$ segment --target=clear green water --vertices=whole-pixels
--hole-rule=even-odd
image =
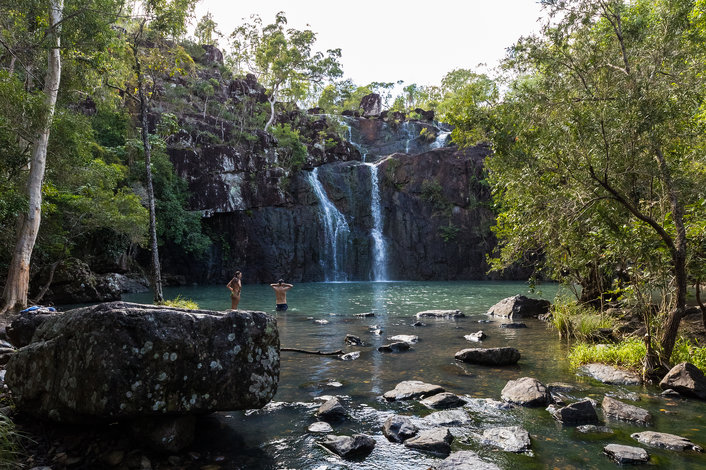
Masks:
[[[530,375],[545,383],[566,382],[579,388],[567,396],[569,400],[591,397],[600,402],[605,394],[636,394],[640,400],[634,404],[651,410],[656,424],[648,429],[686,436],[699,445],[706,446],[706,402],[662,399],[656,387],[607,386],[570,372],[566,358],[568,349],[544,323],[526,319],[527,329],[501,329],[499,320],[479,324],[488,308],[502,298],[527,291],[527,284],[511,282],[391,282],[387,283],[323,283],[297,284],[288,294],[289,312],[276,314],[282,346],[312,350],[361,351],[360,359],[353,361],[282,351],[280,385],[272,403],[260,411],[218,413],[200,431],[196,448],[204,454],[225,456],[224,468],[303,469],[427,469],[439,459],[389,442],[382,436],[381,425],[392,413],[413,416],[418,424],[424,425],[423,417],[432,412],[416,402],[388,403],[379,397],[402,380],[420,380],[441,385],[451,392],[471,397],[500,399],[500,392],[508,380]],[[467,407],[473,423],[454,429],[453,450],[471,449],[503,468],[616,468],[602,453],[603,446],[612,443],[640,446],[629,435],[646,429],[612,420],[605,423],[616,431],[611,437],[585,436],[554,421],[546,410],[520,408],[488,415]],[[375,450],[363,462],[346,462],[315,444],[321,436],[308,433],[306,429],[315,420],[314,414],[323,395],[339,395],[351,411],[352,419],[333,427],[336,434],[368,433],[378,441]],[[521,425],[532,434],[532,455],[518,455],[479,446],[472,434],[493,426]],[[519,349],[523,357],[516,367],[491,368],[455,362],[454,352],[469,347],[496,347],[509,345]],[[168,299],[178,294],[197,301],[201,308],[219,310],[230,309],[229,291],[223,286],[166,289]],[[705,454],[683,453],[649,448],[652,467],[676,469],[706,468]],[[240,309],[274,312],[274,294],[269,286],[244,284]],[[428,309],[461,309],[468,317],[454,321],[424,320],[426,327],[412,327],[415,313]],[[376,348],[396,334],[415,334],[421,339],[410,352],[394,354],[379,353]],[[462,336],[481,329],[489,336],[482,344],[467,342]],[[343,339],[347,333],[357,335],[366,343],[361,347],[345,346]],[[150,302],[150,293],[125,296],[127,301]],[[542,286],[542,296],[551,300],[557,292],[556,286]],[[359,318],[353,314],[373,311],[375,317]],[[369,330],[375,325],[384,331],[378,337]],[[325,318],[327,324],[315,323]]]

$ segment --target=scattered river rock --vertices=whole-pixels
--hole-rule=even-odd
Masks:
[[[654,447],[659,447],[678,451],[693,450],[699,452],[703,452],[702,448],[686,438],[672,434],[649,431],[645,431],[643,432],[631,434],[631,437],[642,444]]]
[[[545,406],[551,402],[551,397],[546,387],[536,379],[528,377],[524,377],[519,379],[510,381],[506,384],[501,393],[501,398],[508,402],[528,407]]]
[[[602,407],[604,415],[607,417],[635,423],[642,425],[648,425],[652,423],[653,419],[649,411],[636,406],[627,404],[607,396],[602,400]]]
[[[581,366],[579,370],[585,374],[599,381],[607,384],[622,385],[638,385],[642,383],[642,379],[638,374],[628,371],[623,370],[604,364],[593,363]]]
[[[319,444],[340,456],[344,458],[360,458],[369,455],[375,447],[375,440],[370,436],[363,434],[356,434],[352,436],[345,436],[327,435]]]
[[[614,434],[614,431],[610,428],[605,426],[591,425],[580,425],[582,426],[577,426],[576,430],[581,433],[588,434]]]
[[[318,421],[313,423],[308,427],[307,431],[314,433],[328,433],[333,432],[333,429],[329,423],[322,421]]]
[[[455,359],[468,363],[484,365],[497,366],[512,365],[517,363],[521,357],[520,353],[517,349],[509,347],[502,347],[498,348],[474,348],[464,349],[455,353]]]
[[[533,299],[520,295],[506,298],[497,303],[489,309],[488,314],[501,317],[512,318],[510,319],[534,317],[547,313],[551,305],[549,301],[538,299]]]
[[[480,442],[485,445],[489,445],[500,448],[505,451],[518,453],[528,451],[531,445],[530,436],[526,430],[518,426],[512,426],[508,427],[501,427],[484,430],[482,436],[480,436]]]
[[[345,343],[350,345],[359,346],[363,344],[362,340],[357,336],[351,334],[347,334],[344,339]]]
[[[344,406],[343,406],[338,398],[335,397],[330,399],[320,406],[316,413],[318,418],[324,421],[331,422],[335,422],[343,420],[348,416],[348,412]]]
[[[511,322],[509,323],[502,323],[499,327],[506,329],[518,329],[527,328],[527,326],[525,323]]]
[[[411,349],[409,343],[403,342],[397,342],[386,345],[379,346],[377,351],[384,352],[402,352],[407,351]]]
[[[413,344],[418,342],[419,341],[419,337],[415,335],[397,335],[389,338],[390,341],[397,342],[404,342],[409,344]]]
[[[662,380],[659,385],[664,390],[671,389],[683,395],[706,400],[706,378],[703,372],[691,363],[683,362],[673,367]]]
[[[469,341],[475,342],[479,342],[487,338],[487,336],[482,330],[477,332],[466,335],[464,335],[464,338]]]
[[[423,419],[437,426],[455,426],[455,427],[467,425],[471,423],[471,419],[467,412],[461,409],[455,409],[451,410],[444,410],[435,412],[428,415]]]
[[[556,409],[550,411],[553,417],[558,421],[566,425],[579,425],[594,424],[598,422],[598,417],[593,403],[590,399],[586,399],[571,404],[562,408]]]
[[[646,463],[649,461],[649,455],[646,450],[638,447],[615,444],[610,444],[603,448],[603,451],[607,456],[620,465],[628,465]]]
[[[393,401],[414,399],[423,398],[440,393],[445,392],[444,388],[440,386],[426,383],[419,381],[403,381],[396,385],[395,389],[384,393],[383,397],[389,401]]]
[[[416,315],[417,318],[432,318],[451,319],[460,318],[466,316],[459,310],[428,310],[426,311],[418,312]]]
[[[430,408],[441,409],[455,408],[462,406],[466,403],[462,398],[452,393],[447,392],[443,392],[421,400],[421,403]]]
[[[359,358],[361,353],[358,351],[352,351],[352,352],[341,355],[341,359],[345,361],[355,360]]]
[[[475,453],[471,451],[459,451],[453,453],[433,468],[436,470],[500,470],[500,467],[492,463],[487,462],[483,460]]]
[[[259,408],[267,404],[276,391],[279,374],[279,340],[275,318],[262,312],[229,311],[225,313],[116,302],[76,309],[47,318],[37,329],[30,344],[18,350],[8,362],[6,381],[13,393],[17,406],[31,414],[63,422],[81,422],[86,419],[97,420],[208,413],[215,411]]]
[[[450,445],[453,441],[453,435],[445,428],[438,428],[434,429],[421,431],[415,436],[405,441],[404,444],[407,447],[424,451],[439,455],[448,455],[450,452]]]
[[[389,441],[400,443],[416,435],[418,431],[418,429],[411,421],[408,417],[396,415],[388,418],[383,425],[383,433]]]

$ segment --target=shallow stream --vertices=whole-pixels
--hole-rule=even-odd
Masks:
[[[484,315],[488,308],[501,299],[519,293],[528,295],[526,284],[517,282],[463,282],[408,282],[320,283],[298,284],[288,293],[289,311],[276,314],[282,347],[329,351],[361,351],[358,360],[343,361],[336,358],[282,351],[280,384],[274,399],[264,410],[218,413],[198,435],[197,451],[225,457],[224,468],[263,469],[427,469],[440,459],[387,441],[380,430],[383,422],[394,413],[412,416],[419,427],[431,427],[422,418],[433,411],[416,402],[388,403],[380,397],[402,380],[418,380],[443,386],[447,391],[472,398],[499,398],[506,381],[529,375],[544,383],[565,382],[576,388],[564,395],[567,402],[589,396],[600,403],[606,393],[651,411],[656,422],[649,430],[679,434],[706,448],[706,402],[660,398],[657,387],[604,385],[570,371],[566,356],[569,348],[540,320],[523,320],[527,329],[500,329],[501,320]],[[647,429],[617,421],[604,422],[616,432],[609,436],[584,435],[553,420],[546,410],[522,408],[488,413],[468,405],[470,424],[450,430],[455,437],[452,450],[472,450],[505,469],[555,468],[559,469],[616,468],[602,453],[603,446],[612,443],[640,446],[629,434]],[[376,447],[365,460],[349,462],[334,456],[315,443],[324,436],[309,433],[306,428],[316,420],[314,414],[326,394],[340,396],[353,418],[333,427],[336,434],[367,433],[376,439]],[[472,435],[489,427],[520,425],[529,431],[532,439],[532,455],[508,453],[480,445]],[[517,366],[494,368],[455,362],[454,353],[464,348],[511,346],[520,350],[522,357]],[[195,300],[202,309],[224,310],[230,308],[229,291],[223,286],[165,289],[167,299],[178,295]],[[652,467],[675,469],[706,468],[706,455],[649,448]],[[240,309],[274,312],[274,293],[268,285],[243,285]],[[427,326],[413,327],[416,312],[429,309],[460,309],[468,316],[457,320],[422,320]],[[405,353],[380,353],[376,347],[389,343],[388,337],[402,334],[418,335],[420,341]],[[481,343],[470,343],[462,336],[482,329],[489,337]],[[343,339],[348,333],[362,338],[364,346],[346,346]],[[557,292],[557,286],[541,286],[540,296],[552,300]],[[151,302],[151,294],[125,295],[126,301]],[[355,317],[366,312],[374,313],[374,317]],[[372,329],[383,330],[379,336]]]

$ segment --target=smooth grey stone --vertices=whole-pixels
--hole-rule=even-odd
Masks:
[[[492,463],[487,462],[483,460],[475,453],[471,451],[459,451],[453,453],[433,468],[436,470],[500,470],[500,467]]]
[[[514,319],[515,318],[522,318],[535,317],[547,313],[551,305],[549,301],[538,299],[534,299],[521,295],[516,295],[501,300],[490,308],[487,313],[489,315]]]
[[[623,370],[604,364],[593,363],[580,366],[579,370],[586,375],[604,383],[618,385],[638,385],[642,383],[642,379],[638,374],[628,371]]]
[[[500,448],[505,451],[519,453],[530,450],[531,444],[529,433],[524,429],[518,426],[511,426],[509,427],[501,427],[484,430],[480,440],[481,444],[488,445]]]
[[[649,425],[654,421],[649,411],[636,406],[627,404],[613,398],[607,396],[603,398],[602,407],[604,416],[611,418],[627,421],[643,425]]]
[[[356,434],[352,436],[343,436],[327,435],[319,444],[340,456],[346,458],[358,458],[366,456],[370,454],[374,448],[376,443],[373,438],[364,434]]]
[[[419,341],[419,337],[415,335],[397,335],[389,338],[387,338],[391,341],[396,342],[404,342],[409,344],[413,344],[418,342]]]
[[[334,422],[345,419],[348,415],[346,408],[341,403],[339,399],[334,397],[330,399],[320,406],[316,413],[316,416],[323,421]]]
[[[603,451],[607,456],[620,465],[635,464],[647,463],[649,460],[649,453],[644,449],[637,447],[615,444],[610,444],[604,447]]]
[[[673,367],[665,376],[659,384],[662,389],[671,389],[682,395],[706,400],[706,377],[702,371],[692,364],[687,362],[683,362]]]
[[[447,392],[443,392],[421,400],[421,403],[428,407],[438,409],[443,409],[454,408],[462,406],[466,403],[463,399],[456,395],[452,393]]]
[[[406,440],[404,444],[406,447],[432,453],[439,455],[448,455],[450,452],[450,445],[453,441],[453,435],[445,428],[437,428],[435,429],[420,431],[416,436]]]
[[[459,310],[428,310],[426,311],[419,312],[416,314],[416,318],[430,318],[451,319],[465,317],[465,315]]]
[[[477,332],[466,335],[464,335],[464,338],[469,341],[474,342],[479,342],[487,338],[487,336],[482,330]]]
[[[434,412],[426,416],[424,419],[428,422],[438,426],[454,426],[454,427],[467,425],[471,423],[471,419],[467,412],[461,409],[455,409],[451,410],[445,410]]]
[[[321,421],[320,421],[313,423],[309,426],[307,430],[310,432],[317,433],[328,433],[333,432],[333,428],[332,427],[329,423]]]
[[[419,381],[414,380],[410,381],[405,381],[398,383],[394,389],[384,393],[383,397],[389,401],[423,398],[440,393],[445,392],[444,388],[440,386],[426,383]]]
[[[505,401],[528,407],[544,406],[550,403],[552,399],[549,393],[544,385],[536,379],[528,377],[524,377],[519,379],[508,381],[501,393],[501,398]]]
[[[411,421],[408,417],[396,415],[388,418],[383,425],[383,433],[389,441],[400,443],[416,435],[418,431],[418,429]]]
[[[464,349],[455,353],[455,359],[468,363],[492,366],[498,366],[513,365],[517,363],[521,357],[520,353],[517,349],[509,347],[502,347],[498,348],[472,348]]]
[[[586,399],[571,404],[562,408],[557,409],[552,412],[553,417],[558,421],[566,425],[577,425],[594,424],[598,422],[598,417],[594,406],[591,400]]]
[[[697,452],[702,452],[703,449],[688,439],[677,435],[650,431],[643,431],[645,432],[635,433],[630,436],[642,444],[654,447],[659,447],[678,451],[693,450]]]

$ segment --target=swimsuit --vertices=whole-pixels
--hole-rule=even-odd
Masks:
[[[285,303],[283,304],[276,304],[276,311],[285,311],[288,309],[288,305]]]

